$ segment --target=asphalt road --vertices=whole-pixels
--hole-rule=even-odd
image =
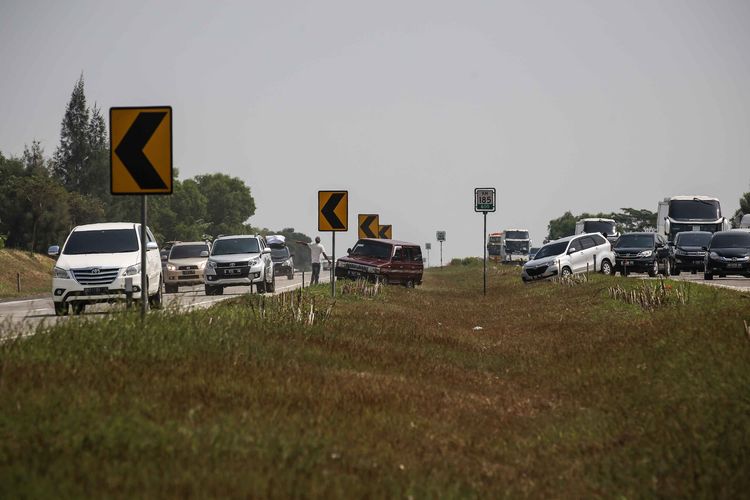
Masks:
[[[51,294],[50,297],[13,300],[5,302],[0,302],[0,340],[3,336],[29,333],[33,331],[35,327],[43,323],[49,325],[66,320],[71,316],[59,317],[55,315]],[[177,294],[163,294],[165,307],[177,307],[181,309],[188,310],[195,308],[205,308],[224,300],[250,293],[250,287],[228,287],[224,289],[224,294],[219,296],[206,296],[202,285],[190,287],[181,287]],[[84,316],[104,316],[123,309],[123,304],[96,304],[87,306]],[[296,273],[294,280],[289,280],[285,277],[276,277],[276,293],[298,288],[302,285],[302,273]],[[321,271],[321,282],[329,282],[329,271]],[[305,272],[305,286],[309,285],[310,273]]]
[[[739,276],[727,276],[726,278],[722,278],[714,276],[714,280],[704,280],[702,272],[694,274],[682,272],[679,276],[670,276],[671,279],[698,283],[710,286],[723,287],[745,292],[750,292],[750,278],[747,278]]]

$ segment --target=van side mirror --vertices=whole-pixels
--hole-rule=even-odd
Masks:
[[[568,251],[567,253],[570,254],[572,254],[576,252],[578,250],[574,247],[571,247]]]
[[[158,246],[156,242],[150,242],[147,242],[146,247],[147,250],[158,250]]]
[[[161,260],[163,261],[167,261],[168,259],[168,254],[161,254]]]
[[[60,247],[57,245],[53,245],[48,248],[48,256],[52,257],[56,257],[59,256],[60,252]]]
[[[209,256],[209,252],[205,250],[204,250],[200,252],[200,257],[204,258]]]
[[[271,249],[267,247],[261,251],[261,254],[269,254],[271,253]]]
[[[350,255],[352,251],[351,248],[347,248],[346,252],[347,252],[348,255]]]
[[[704,251],[708,251],[708,247],[707,246],[703,246],[700,248]]]

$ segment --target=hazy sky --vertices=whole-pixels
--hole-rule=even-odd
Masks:
[[[656,209],[658,200],[676,194],[717,195],[726,213],[735,212],[741,193],[750,190],[750,17],[749,1],[453,1],[330,1],[142,2],[1,0],[0,5],[0,152],[16,155],[37,138],[50,156],[59,142],[60,121],[76,79],[83,71],[88,99],[103,108],[128,105],[171,105],[174,110],[174,159],[182,178],[215,171],[241,177],[252,189],[258,208],[252,224],[272,228],[293,227],[315,236],[318,189],[349,189],[350,232],[337,236],[339,254],[356,239],[356,213],[380,213],[381,223],[392,223],[395,237],[419,243],[434,242],[436,229],[447,230],[445,257],[482,254],[482,216],[473,212],[473,187],[494,186],[498,189],[499,211],[488,216],[488,230],[526,226],[537,243],[544,238],[548,221],[567,211],[610,211],[625,207]],[[320,235],[330,249],[330,234]]]

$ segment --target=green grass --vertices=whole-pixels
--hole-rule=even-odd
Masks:
[[[487,298],[481,294],[481,266],[469,265],[430,270],[419,290],[391,287],[374,298],[339,296],[329,316],[308,327],[285,316],[272,301],[266,301],[269,321],[259,318],[258,302],[248,297],[189,315],[170,311],[150,315],[144,329],[135,315],[118,314],[107,320],[74,320],[26,339],[0,344],[0,497],[100,496],[323,497],[564,497],[743,496],[750,486],[750,344],[742,322],[750,319],[750,295],[690,284],[688,305],[667,304],[651,312],[610,297],[607,289],[615,283],[629,288],[645,286],[642,280],[594,276],[586,283],[569,286],[547,282],[522,285],[516,268],[491,268]],[[310,290],[319,311],[331,306],[327,285]]]

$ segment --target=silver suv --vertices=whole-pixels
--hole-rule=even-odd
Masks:
[[[275,289],[275,279],[271,254],[271,250],[262,236],[238,235],[234,236],[224,236],[215,240],[206,264],[204,274],[205,291],[206,295],[221,295],[226,286],[251,286],[255,284],[258,293],[273,293]]]
[[[607,275],[614,274],[615,255],[609,242],[600,233],[588,233],[562,238],[548,243],[539,249],[534,259],[525,263],[522,269],[522,278],[524,282],[548,278],[558,275],[563,276],[589,271],[600,272]]]

